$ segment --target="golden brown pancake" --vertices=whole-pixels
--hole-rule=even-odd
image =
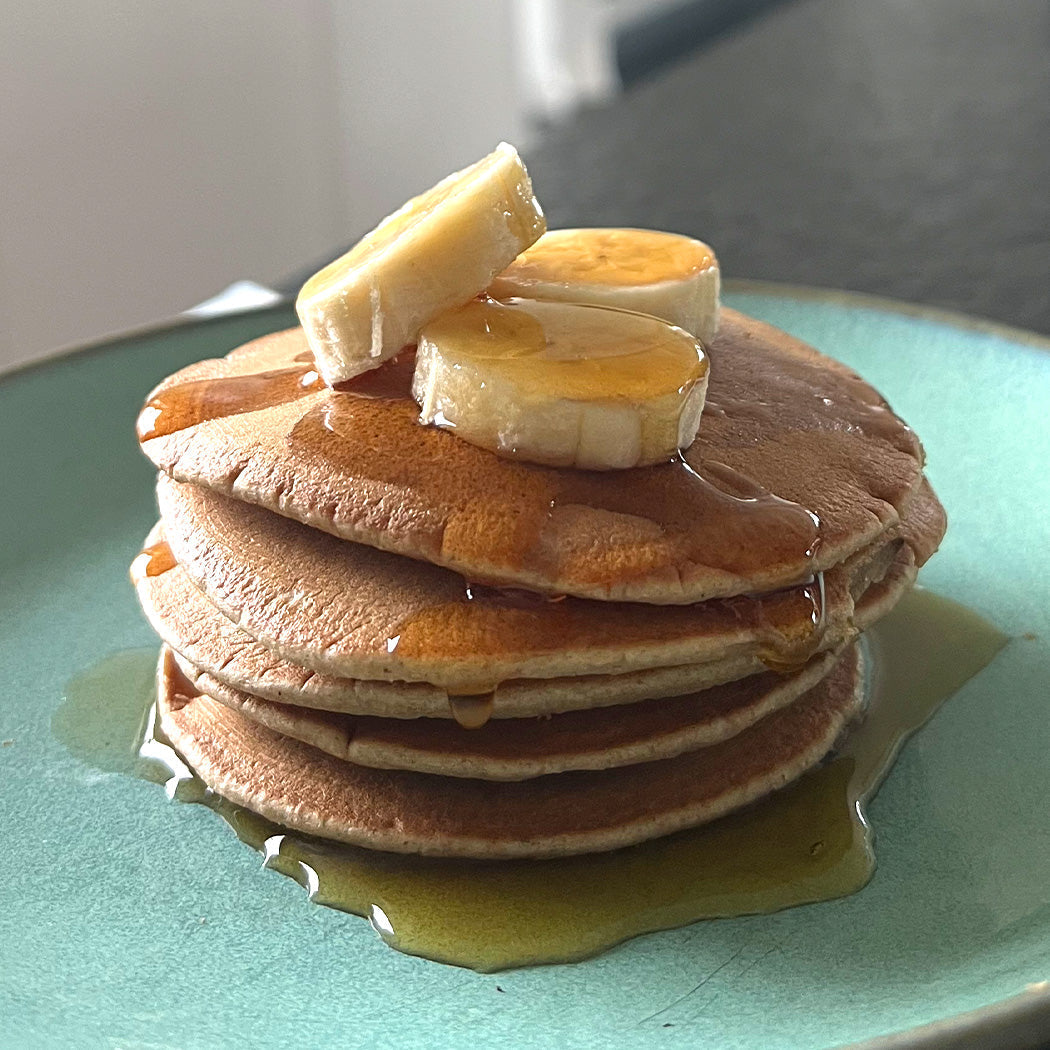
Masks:
[[[823,653],[813,658],[803,670],[787,677],[769,671],[685,697],[660,699],[536,718],[499,719],[469,730],[450,719],[394,719],[354,716],[277,703],[204,681],[196,669],[173,652],[176,664],[194,688],[273,730],[358,765],[491,780],[519,780],[577,769],[602,769],[662,759],[726,740],[811,689],[836,663],[837,653]]]
[[[650,606],[578,599],[507,601],[502,594],[468,593],[461,578],[446,570],[345,541],[199,487],[177,483],[161,475],[157,491],[167,538],[179,564],[219,610],[283,659],[338,677],[432,682],[454,693],[488,692],[505,679],[624,673],[654,667],[699,663],[747,654],[786,664],[803,664],[815,647],[834,648],[854,635],[852,579],[865,576],[872,558],[885,558],[886,543],[824,573],[822,601],[817,583],[753,597],[682,606]]]
[[[197,670],[194,680],[203,692],[216,696],[224,689],[247,693],[283,704],[382,718],[451,717],[448,690],[423,682],[390,682],[336,677],[312,671],[277,656],[220,613],[191,582],[175,560],[158,561],[157,552],[166,550],[159,525],[146,540],[146,552],[134,561],[132,575],[144,611],[160,637]],[[766,670],[766,666],[752,653],[701,664],[656,668],[619,675],[590,675],[549,679],[516,679],[498,683],[493,696],[492,718],[521,718],[693,693]],[[862,631],[892,607],[914,580],[915,568],[910,546],[886,547],[895,559],[884,567],[874,557],[869,565],[873,578],[857,581],[862,588],[854,616],[854,625]]]
[[[873,389],[848,369],[772,327],[725,309],[721,330],[710,346],[711,374],[708,401],[697,440],[675,464],[613,473],[558,470],[501,458],[438,429],[417,424],[418,408],[408,397],[404,362],[371,372],[337,393],[300,380],[311,364],[301,331],[278,333],[240,348],[225,359],[201,362],[170,377],[154,393],[138,424],[145,452],[163,471],[342,537],[456,570],[472,580],[509,583],[543,592],[608,599],[677,604],[780,588],[831,567],[872,544],[899,521],[901,510],[920,484],[923,456],[920,443]]]
[[[161,729],[208,786],[222,795],[292,829],[381,850],[483,858],[538,857],[613,849],[709,821],[787,784],[820,761],[861,706],[859,658],[852,646],[829,674],[803,696],[722,743],[666,759],[607,770],[568,772],[511,783],[364,768],[275,732],[208,697],[180,691],[170,655],[161,659],[158,710]]]

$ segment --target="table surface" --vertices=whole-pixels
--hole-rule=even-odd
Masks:
[[[978,0],[789,0],[711,43],[611,101],[549,129],[525,157],[551,226],[630,225],[678,230],[712,242],[727,275],[849,289],[944,307],[1050,334],[1050,6],[1043,0],[1013,0],[1005,6]]]

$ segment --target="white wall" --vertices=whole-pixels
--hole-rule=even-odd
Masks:
[[[410,195],[504,139],[520,137],[523,120],[516,98],[506,0],[481,4],[465,0],[366,2],[355,0],[90,0],[62,4],[0,1],[0,365],[172,315],[244,276],[271,283],[345,244]]]
[[[341,60],[338,75],[343,131],[338,140],[351,210],[359,225],[354,234],[366,232],[381,216],[452,171],[479,158],[503,139],[521,145],[526,123],[514,53],[510,0],[394,0],[372,3],[334,2],[335,38]]]
[[[241,277],[271,284],[331,255],[409,197],[506,139],[523,145],[531,116],[549,117],[613,90],[606,33],[616,23],[666,0],[37,0],[0,0],[0,368],[62,347],[172,316]]]
[[[319,130],[336,124],[327,5],[185,0],[179,3],[97,2],[6,5],[0,45],[0,355],[13,362],[49,348],[167,316],[207,296],[235,275],[271,278],[285,265],[323,249],[347,214],[339,192],[340,156]]]

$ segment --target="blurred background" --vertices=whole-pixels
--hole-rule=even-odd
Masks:
[[[180,0],[88,0],[58,5],[0,1],[0,367],[174,315],[243,278],[288,291],[404,200],[507,139],[522,149],[552,223],[659,225],[711,239],[730,275],[852,287],[960,308],[1035,328],[1050,326],[1048,5],[1021,0],[1002,6],[979,0],[435,0]],[[984,269],[997,273],[1002,289],[984,288]]]
[[[272,284],[349,242],[414,193],[492,149],[503,138],[524,148],[538,123],[567,114],[580,100],[604,97],[615,89],[609,31],[617,21],[659,6],[658,0],[563,4],[535,0],[348,2],[341,0],[82,0],[65,4],[5,3],[0,43],[0,362],[9,363],[176,313],[212,295],[237,277]]]

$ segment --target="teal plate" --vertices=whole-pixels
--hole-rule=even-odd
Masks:
[[[205,807],[169,803],[156,785],[96,770],[67,752],[48,728],[69,681],[115,652],[154,644],[127,582],[127,566],[154,518],[151,471],[136,449],[131,422],[146,391],[167,372],[293,321],[288,307],[141,332],[0,378],[0,732],[0,1044],[21,1047],[425,1046],[823,1048],[952,1018],[935,1030],[877,1042],[879,1046],[1002,1046],[1050,1032],[1050,995],[1038,988],[1002,1004],[1050,975],[1050,718],[1046,717],[1050,677],[1050,343],[1035,336],[856,296],[739,284],[726,296],[732,305],[777,324],[854,366],[881,388],[927,443],[931,477],[951,515],[948,539],[921,576],[927,587],[972,606],[1012,637],[1009,645],[910,742],[869,812],[877,833],[878,870],[869,887],[852,897],[765,916],[707,922],[630,941],[589,962],[483,975],[397,954],[358,918],[310,904],[296,884],[269,870]]]

